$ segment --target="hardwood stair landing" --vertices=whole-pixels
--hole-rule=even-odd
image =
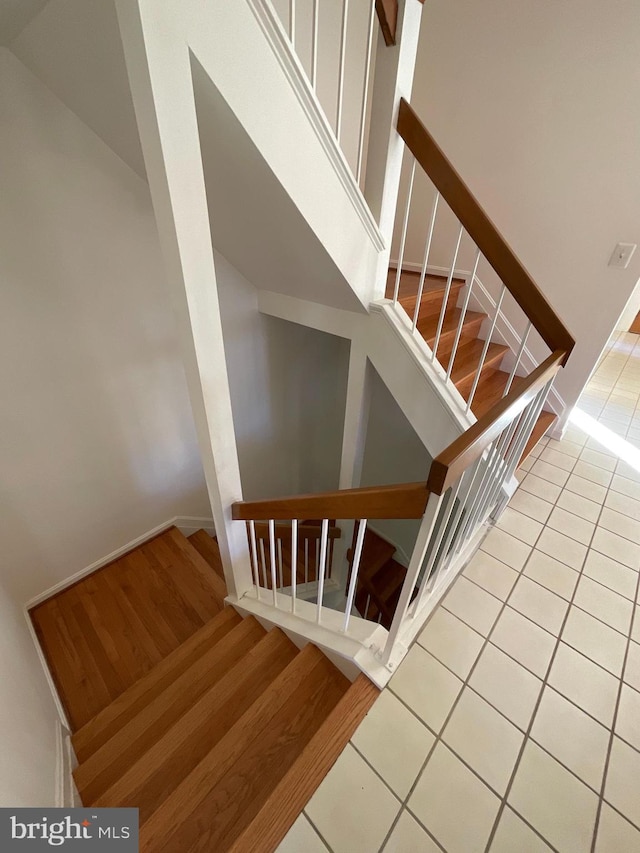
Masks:
[[[171,528],[32,609],[30,615],[72,730],[79,729],[181,645],[222,610],[226,589],[223,581],[177,529]]]
[[[32,615],[73,724],[72,742],[79,763],[73,774],[83,804],[88,807],[134,807],[140,810],[140,851],[159,853],[274,851],[345,746],[378,695],[378,689],[363,675],[352,683],[311,643],[299,650],[280,629],[265,630],[252,615],[243,619],[234,609],[222,607],[226,592],[217,542],[201,530],[187,539],[172,528],[39,606]],[[154,648],[156,660],[143,656],[138,670],[122,667],[130,678],[110,681],[119,653],[126,654],[144,626],[147,638],[166,638],[170,629],[175,642]],[[99,696],[95,687],[101,680],[106,692]],[[143,621],[136,610],[146,604]]]

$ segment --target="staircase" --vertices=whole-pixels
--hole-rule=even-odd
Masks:
[[[469,397],[478,366],[481,360],[485,342],[479,336],[482,325],[488,318],[486,314],[467,310],[464,316],[451,374],[451,380],[465,400]],[[472,400],[471,411],[479,419],[503,397],[510,373],[500,368],[509,347],[491,342],[486,352],[476,390]],[[447,283],[446,276],[426,275],[418,315],[417,328],[429,347],[433,348]],[[456,306],[465,284],[465,280],[453,278],[451,285],[436,357],[444,371],[448,368],[462,311]],[[414,317],[421,273],[402,270],[398,293],[398,301],[410,317]],[[521,459],[526,457],[558,418],[551,412],[543,411],[537,421]],[[385,295],[389,299],[393,298],[397,269],[389,269]],[[522,384],[522,379],[515,377],[512,387],[516,389]]]
[[[225,588],[217,543],[202,529],[187,539],[173,528],[39,606],[31,614],[70,721],[80,720],[87,705],[86,688],[94,677],[108,678],[99,661],[118,657],[126,642],[122,630],[136,636],[138,612],[116,623],[111,614],[123,611],[133,586],[154,585],[155,593],[144,614],[146,633],[153,642],[173,621],[164,615],[178,610],[194,578],[208,608],[202,625],[82,724],[74,725],[72,741],[79,764],[73,774],[83,805],[95,807],[134,807],[139,809],[141,852],[186,853],[193,851],[274,851],[347,742],[379,692],[362,674],[352,684],[312,643],[299,650],[278,627],[267,632],[253,616],[243,618],[233,609],[224,607]],[[76,685],[63,677],[66,650],[58,640],[85,605],[88,598],[98,623],[112,626],[92,643],[93,661],[99,671],[78,668]],[[161,584],[161,561],[171,554],[172,574],[180,579],[175,586]],[[132,581],[124,572],[123,566],[138,565],[140,574]]]
[[[395,546],[376,533],[370,528],[366,528],[355,597],[356,608],[363,618],[377,621],[386,628],[390,627],[406,574],[406,568],[394,559]],[[353,557],[353,547],[348,553],[351,567]]]

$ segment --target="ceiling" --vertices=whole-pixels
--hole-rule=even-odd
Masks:
[[[0,46],[7,46],[22,30],[45,6],[48,0],[0,0]]]

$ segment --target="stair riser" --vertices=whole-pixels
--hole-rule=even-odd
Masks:
[[[297,688],[262,731],[250,750],[245,750],[242,760],[243,775],[230,774],[215,786],[201,804],[201,810],[217,818],[205,828],[191,819],[182,822],[168,842],[170,849],[187,850],[191,853],[204,853],[226,850],[248,823],[249,824],[271,792],[273,775],[282,776],[311,739],[325,718],[339,701],[344,692],[334,679],[329,667],[323,666],[311,677],[301,679]],[[141,834],[141,853],[145,852],[144,827]],[[271,767],[271,773],[264,771]]]
[[[245,621],[200,659],[153,703],[149,705],[86,762],[78,767],[73,775],[83,803],[92,803],[111,786],[142,753],[149,749],[202,694],[217,681],[247,652],[266,634],[256,621]]]
[[[179,838],[175,844],[177,834],[194,813],[200,812],[209,792],[230,772],[245,752],[254,743],[258,742],[281,713],[283,708],[296,693],[303,681],[316,678],[316,669],[324,664],[321,653],[313,647],[307,646],[272,684],[267,692],[245,714],[231,732],[227,733],[213,752],[209,753],[145,824],[140,837],[140,853],[155,853],[159,850],[188,850],[187,845],[181,846]]]
[[[178,651],[167,658],[153,671],[110,705],[100,714],[72,736],[72,741],[78,761],[82,764],[152,701],[174,682],[179,675],[195,663],[207,649],[222,640],[235,626],[240,624],[241,619],[232,608],[225,610],[223,616],[217,617],[185,643]]]
[[[99,807],[137,807],[139,811],[139,823],[143,825],[177,785],[183,781],[206,753],[212,750],[237,719],[249,708],[295,657],[299,650],[278,630],[271,632],[219,682],[209,691],[119,780],[92,805]]]
[[[436,313],[440,312],[444,297],[444,290],[437,292],[430,291],[423,295],[418,316],[419,321],[433,315],[435,309]],[[409,316],[413,319],[414,315],[417,295],[410,297],[402,297],[399,301]],[[447,303],[447,310],[455,308],[458,300],[459,294],[464,284],[458,285],[452,285]]]
[[[446,368],[448,364],[457,330],[455,329],[442,332],[439,343],[437,356],[440,363]],[[459,346],[466,342],[476,339],[478,335],[485,318],[481,318],[466,322],[463,326],[460,337]],[[428,344],[432,349],[435,342],[435,334],[427,339]]]

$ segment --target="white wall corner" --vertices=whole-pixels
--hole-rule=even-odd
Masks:
[[[70,731],[60,721],[56,721],[56,774],[55,797],[56,808],[68,808],[83,807],[73,777],[73,771],[79,765],[72,744]]]
[[[212,508],[228,591],[241,595],[252,583],[247,539],[240,527],[232,523],[231,504],[243,499],[225,355],[215,268],[186,28],[191,16],[169,3],[117,0],[118,17],[150,190],[176,318],[184,366],[208,493]]]

